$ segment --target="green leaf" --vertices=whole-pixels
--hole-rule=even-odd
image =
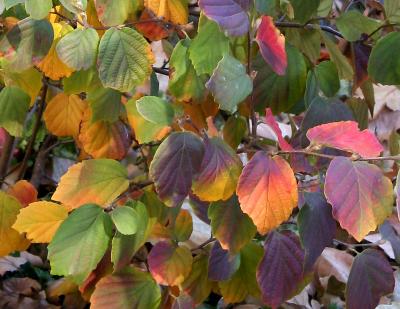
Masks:
[[[299,22],[301,23],[305,23],[316,13],[318,9],[320,4],[320,0],[310,0],[306,1],[302,0],[289,0],[293,8],[295,17],[294,19]]]
[[[319,96],[319,90],[318,83],[315,72],[314,70],[310,70],[307,75],[306,90],[304,96],[304,103],[306,108],[308,108],[311,104],[314,99],[315,98]]]
[[[87,99],[90,105],[92,112],[92,123],[99,121],[105,121],[111,123],[113,123],[118,120],[120,116],[125,110],[125,108],[121,101],[121,93],[113,89],[108,88],[98,87],[100,88],[94,89],[87,93]]]
[[[143,118],[152,123],[157,124],[163,126],[167,126],[171,124],[173,120],[174,116],[174,110],[171,104],[160,98],[155,96],[145,96],[136,101],[137,110]]]
[[[322,31],[321,30],[322,37],[331,57],[331,60],[336,64],[340,79],[352,80],[353,78],[353,69],[351,65],[347,59],[342,53],[337,45]]]
[[[100,42],[98,60],[98,68],[100,79],[105,87],[113,88],[122,92],[129,91],[134,87],[143,83],[150,75],[152,70],[151,65],[153,61],[153,56],[150,46],[140,33],[130,28],[124,27],[120,29],[116,28],[107,29]]]
[[[189,57],[189,49],[191,42],[189,38],[187,38],[178,42],[173,51],[170,60],[170,69],[171,71],[168,88],[169,92],[178,100],[185,101],[190,101],[191,99],[198,100],[204,97],[206,77],[203,75],[198,76]]]
[[[312,63],[316,63],[320,57],[321,41],[321,37],[318,30],[297,28],[287,28],[285,34],[286,40],[291,44],[300,50]]]
[[[11,135],[16,136],[21,136],[23,131],[24,122],[29,108],[30,98],[24,91],[16,87],[10,86],[4,88],[0,93],[0,126],[6,129]]]
[[[111,212],[111,218],[115,225],[118,231],[119,232],[124,235],[131,235],[136,233],[138,229],[139,222],[138,222],[140,219],[137,213],[133,208],[127,207],[117,207],[116,209]]]
[[[101,83],[98,77],[97,69],[93,67],[87,70],[82,70],[74,72],[71,76],[62,80],[64,92],[67,94],[79,94],[83,92],[87,92],[98,89],[98,87],[102,87]]]
[[[332,9],[333,5],[333,0],[320,0],[320,4],[318,8],[317,15],[321,17],[325,17],[328,16]]]
[[[245,66],[239,61],[231,56],[226,54],[218,64],[206,86],[212,93],[217,103],[219,103],[221,109],[228,112],[233,113],[237,110],[237,106],[250,95],[253,89],[252,79],[247,75]]]
[[[80,285],[84,280],[97,265],[100,261],[107,250],[111,236],[112,228],[112,224],[110,218],[99,206],[92,204],[88,204],[76,210],[62,223],[48,247],[49,252],[48,257],[50,261],[51,269],[51,273],[55,275],[68,276],[72,276],[74,281]]]
[[[109,309],[111,304],[112,308],[125,309],[129,309],[133,308],[138,309],[155,309],[159,308],[161,301],[161,292],[160,288],[148,273],[136,269],[132,267],[128,267],[120,271],[102,278],[97,284],[94,292],[91,297],[90,301],[93,307],[97,309]]]
[[[399,23],[400,21],[400,2],[396,0],[385,0],[384,3],[384,7],[387,19],[391,22],[394,23]]]
[[[400,59],[398,56],[398,52],[400,49],[400,32],[392,32],[381,38],[373,48],[369,59],[368,68],[368,72],[370,76],[375,82],[380,83],[386,85],[400,85]]]
[[[115,26],[123,24],[126,19],[128,18],[129,14],[133,12],[139,1],[135,0],[129,0],[131,1],[123,0],[96,0],[95,3],[97,14],[101,23],[106,26]]]
[[[265,63],[261,56],[257,56],[254,62],[254,69],[258,72],[254,81],[254,97],[259,111],[263,110],[266,106],[271,108],[274,114],[281,112],[285,112],[291,109],[303,97],[306,85],[307,69],[303,55],[295,48],[288,44],[287,43],[286,49],[288,60],[288,65],[286,73],[283,77],[278,75]]]
[[[27,18],[20,21],[4,36],[0,42],[0,52],[4,54],[6,59],[10,61],[9,67],[13,70],[18,71],[23,71],[40,62],[47,54],[53,42],[54,34],[52,25],[46,20],[36,20],[29,18]]]
[[[339,91],[340,87],[340,82],[337,69],[335,65],[332,61],[324,61],[315,67],[315,73],[319,88],[321,89],[324,94],[328,97],[332,97]]]
[[[229,40],[220,29],[217,23],[209,19],[203,14],[201,14],[198,29],[198,34],[193,40],[189,48],[189,56],[198,75],[205,74],[209,74],[211,75],[218,63],[225,54],[229,53],[230,48],[229,45]]]
[[[24,0],[3,0],[6,10],[7,10],[21,3],[23,3],[26,1]]]
[[[355,10],[351,10],[344,13],[336,19],[336,25],[339,30],[347,41],[354,41],[359,40],[362,34],[370,34],[376,30],[380,26],[380,22],[374,19],[369,18],[365,16],[359,12]]]
[[[32,18],[37,19],[42,19],[46,18],[52,8],[53,5],[52,0],[26,0],[25,3],[25,7],[26,11]]]
[[[87,4],[87,0],[60,0],[61,4],[68,10],[73,13],[78,14],[79,14],[84,11],[86,11]]]
[[[224,141],[232,147],[232,149],[237,149],[243,138],[246,134],[247,130],[247,122],[245,117],[241,116],[236,116],[232,115],[226,122],[223,128],[223,137]]]
[[[96,30],[92,28],[85,28],[83,29],[76,29],[62,37],[58,43],[56,48],[57,54],[61,61],[71,68],[78,70],[87,70],[94,64],[96,56],[99,37]]]

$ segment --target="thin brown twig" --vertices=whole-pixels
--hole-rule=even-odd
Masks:
[[[2,180],[6,178],[8,169],[9,169],[10,160],[12,156],[13,151],[15,142],[15,138],[8,133],[7,131],[5,134],[6,138],[1,152],[0,161],[0,180]]]
[[[203,249],[205,247],[209,244],[215,242],[217,238],[211,237],[210,238],[198,246],[190,250],[192,251],[192,252]]]

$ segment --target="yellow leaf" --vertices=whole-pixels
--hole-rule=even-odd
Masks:
[[[188,4],[186,0],[145,0],[145,7],[149,9],[155,13],[158,17],[162,17],[168,21],[177,24],[188,24]]]
[[[47,127],[50,132],[55,135],[61,137],[70,136],[77,137],[79,133],[80,124],[82,120],[83,114],[87,106],[87,103],[79,98],[79,96],[75,95],[67,95],[64,93],[60,93],[53,98],[48,104],[44,113],[44,119]]]
[[[46,57],[36,66],[43,72],[45,76],[49,77],[50,79],[57,80],[64,77],[68,77],[75,71],[63,63],[59,58],[56,51],[56,47],[58,43],[63,36],[74,29],[70,25],[63,23],[53,23],[54,36],[54,40],[50,49]]]
[[[13,197],[1,191],[0,192],[0,256],[5,256],[15,251],[22,251],[26,249],[29,245],[29,241],[15,230],[12,226],[16,220],[16,219],[21,207],[20,203]]]
[[[79,141],[82,145],[84,150],[94,158],[106,158],[120,160],[125,157],[131,142],[130,136],[128,130],[124,124],[120,121],[109,123],[105,121],[99,121],[92,123],[92,114],[90,108],[87,108],[84,114],[79,137]]]
[[[27,237],[34,243],[49,243],[60,225],[68,216],[68,210],[63,206],[55,203],[44,201],[31,203],[28,207],[21,209],[16,221],[13,226],[13,228],[21,233],[27,233]]]

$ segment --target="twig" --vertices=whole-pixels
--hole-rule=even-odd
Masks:
[[[5,134],[6,137],[5,142],[3,145],[3,148],[1,152],[0,161],[0,180],[2,180],[8,175],[6,175],[8,170],[14,147],[15,138],[12,136],[6,131]]]
[[[158,73],[164,75],[169,76],[169,70],[165,68],[161,68],[153,67],[153,71],[156,73]]]
[[[198,246],[190,250],[192,251],[192,252],[203,249],[205,247],[209,244],[215,242],[217,238],[211,237],[210,238]]]
[[[27,167],[28,161],[32,153],[37,135],[41,125],[41,119],[44,111],[46,98],[48,87],[47,82],[46,84],[44,81],[42,90],[41,97],[37,104],[38,104],[38,107],[36,113],[36,119],[33,130],[26,149],[25,155],[21,164],[21,168],[17,179],[20,180],[24,178]]]
[[[341,33],[334,29],[328,26],[324,25],[308,24],[304,24],[292,22],[275,22],[275,26],[285,28],[302,28],[310,30],[314,30],[318,27],[322,30],[326,32],[330,33],[341,38],[343,38],[343,36]]]
[[[362,243],[357,244],[353,244],[344,242],[337,239],[334,239],[333,241],[338,244],[345,246],[349,248],[366,247],[376,247],[384,244],[385,242],[386,244],[386,240],[382,239],[374,243],[366,243],[362,244]]]

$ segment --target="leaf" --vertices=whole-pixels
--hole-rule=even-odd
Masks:
[[[351,41],[356,41],[360,39],[362,34],[366,34],[368,35],[374,32],[381,24],[378,20],[367,17],[362,14],[356,10],[350,10],[345,12],[339,16],[336,20],[336,24],[338,29],[346,40]]]
[[[95,6],[99,20],[105,26],[111,27],[123,24],[128,17],[131,12],[132,14],[136,5],[136,1],[116,0],[95,0]]]
[[[118,90],[122,92],[132,90],[132,88],[141,84],[149,77],[152,70],[151,66],[154,60],[150,45],[146,41],[141,34],[130,28],[124,27],[119,29],[115,28],[111,28],[107,30],[100,41],[98,59],[98,66],[99,76],[104,86]]]
[[[270,108],[267,108],[266,111],[265,123],[271,128],[277,137],[280,148],[285,151],[292,151],[293,147],[284,139],[280,128],[277,122],[274,117]]]
[[[397,174],[395,189],[396,200],[396,204],[398,215],[399,217],[400,213],[400,170],[398,174],[398,176]]]
[[[188,24],[188,14],[189,16],[188,7],[188,0],[145,0],[144,3],[145,7],[152,11],[157,17],[162,17],[166,20],[176,24]]]
[[[30,16],[31,17],[35,19],[43,19],[47,17],[49,13],[53,6],[53,4],[51,0],[25,0],[25,7],[26,11]]]
[[[94,63],[97,52],[97,48],[99,41],[99,37],[95,29],[91,28],[87,28],[81,29],[78,28],[67,34],[61,38],[57,45],[56,49],[58,57],[64,62],[67,66],[76,70],[86,70],[90,68]]]
[[[145,96],[136,101],[137,110],[142,117],[146,120],[154,124],[162,126],[170,126],[173,120],[175,113],[171,104],[158,97],[152,96]]]
[[[63,175],[55,192],[52,197],[53,200],[58,201],[72,208],[77,208],[84,204],[91,203],[95,203],[101,206],[105,206],[110,203],[122,193],[128,189],[129,183],[126,169],[118,162],[109,159],[97,159],[93,160],[87,160],[76,164],[69,168],[67,173]]]
[[[138,222],[140,218],[139,218],[138,214],[133,208],[127,207],[117,207],[117,208],[113,210],[110,214],[112,220],[115,225],[118,232],[124,235],[131,235],[136,233],[137,232],[139,223]]]
[[[134,131],[135,137],[140,144],[149,143],[153,141],[160,140],[166,136],[170,132],[171,128],[167,126],[161,125],[148,121],[144,118],[140,114],[137,109],[136,100],[132,99],[127,102],[126,107],[128,120],[130,125]]]
[[[5,256],[15,251],[23,251],[29,246],[29,242],[14,229],[12,227],[17,218],[17,216],[20,210],[21,206],[17,200],[13,197],[7,194],[0,190],[0,256]]]
[[[104,121],[99,121],[92,123],[92,114],[89,107],[84,113],[79,137],[79,141],[83,146],[84,151],[89,154],[94,158],[106,158],[118,160],[122,160],[126,155],[131,144],[131,138],[126,126],[123,122],[119,121],[111,123]]]
[[[163,39],[168,38],[170,31],[169,24],[165,23],[166,24],[155,21],[153,22],[150,21],[146,22],[143,21],[154,18],[154,13],[146,9],[144,9],[141,14],[139,20],[144,22],[143,23],[139,23],[135,25],[136,30],[138,31],[145,37],[151,41],[158,41]]]
[[[298,222],[300,238],[302,244],[305,250],[305,261],[304,266],[305,272],[311,271],[314,264],[325,248],[331,244],[336,232],[336,223],[332,216],[332,211],[331,207],[327,202],[323,194],[318,192],[309,193],[305,191],[304,195],[306,204],[301,209],[298,216]]]
[[[54,34],[54,40],[49,51],[45,57],[36,65],[44,74],[46,76],[54,80],[58,80],[64,77],[69,77],[74,70],[62,62],[57,54],[56,47],[59,41],[66,35],[74,29],[68,24],[64,23],[52,23],[53,30]]]
[[[200,139],[190,132],[183,132],[181,133],[172,133],[159,147],[151,163],[149,172],[151,177],[155,183],[156,189],[160,199],[169,206],[175,206],[181,203],[188,194],[192,185],[192,180],[200,171],[200,167],[204,152],[204,147]]]
[[[113,89],[100,87],[97,87],[87,92],[87,99],[89,103],[92,112],[91,123],[93,124],[99,121],[103,121],[109,123],[113,123],[119,120],[120,116],[124,113],[124,106],[121,101],[122,97],[121,93]]]
[[[346,308],[353,309],[363,308],[368,309],[374,309],[379,303],[380,297],[393,292],[395,282],[392,267],[388,261],[381,252],[370,248],[365,250],[355,258],[351,269],[349,279],[346,288]]]
[[[208,259],[207,255],[201,254],[194,257],[193,262],[192,268],[191,272],[184,282],[182,283],[182,287],[185,292],[190,295],[196,304],[200,304],[208,297],[211,292],[212,286],[211,281],[208,280]]]
[[[87,5],[87,0],[60,0],[60,2],[65,8],[71,12],[76,14],[80,14],[81,12],[86,11]]]
[[[208,18],[217,22],[222,29],[227,32],[228,35],[233,36],[241,36],[247,33],[250,25],[249,18],[246,11],[248,7],[240,5],[249,1],[231,0],[199,0],[199,6],[203,12]]]
[[[347,59],[342,53],[337,45],[322,31],[321,30],[321,34],[326,47],[328,49],[331,59],[336,65],[339,75],[340,79],[352,80],[354,72],[352,67]]]
[[[223,249],[218,241],[216,241],[211,249],[209,259],[208,278],[213,281],[225,281],[230,279],[234,273],[238,270],[241,263],[240,254],[232,254],[228,251]]]
[[[223,128],[223,138],[226,143],[233,149],[237,149],[237,148],[240,144],[247,131],[247,122],[245,118],[241,116],[233,115],[229,117],[225,124]]]
[[[271,157],[259,150],[245,167],[240,177],[237,189],[237,193],[242,211],[250,216],[256,226],[259,233],[263,235],[274,228],[278,226],[283,222],[288,219],[293,209],[297,206],[298,198],[297,185],[294,173],[287,162],[279,156]]]
[[[324,145],[330,147],[357,153],[363,158],[379,156],[380,153],[384,150],[374,134],[368,130],[359,131],[357,122],[351,121],[346,121],[342,122],[334,122],[317,126],[308,130],[307,136],[312,145]]]
[[[264,249],[264,255],[257,268],[257,281],[261,290],[263,302],[275,309],[291,296],[303,278],[303,269],[304,253],[301,248],[300,243],[296,235],[292,232],[279,233],[274,231],[269,234],[265,242]]]
[[[225,202],[215,202],[211,204],[208,210],[208,216],[211,221],[212,234],[217,238],[224,250],[228,250],[233,254],[239,252],[255,235],[256,229],[253,223],[249,217],[241,211],[236,196]]]
[[[338,157],[331,161],[327,171],[325,185],[325,194],[329,203],[332,205],[334,218],[340,223],[341,227],[347,230],[357,241],[361,241],[369,232],[374,230],[392,213],[393,197],[393,190],[391,182],[382,172],[377,166],[364,162],[353,162],[349,159],[344,157]]]
[[[94,204],[87,204],[76,210],[63,222],[57,231],[48,247],[48,257],[51,267],[51,274],[63,276],[72,276],[74,281],[79,284],[83,282],[100,261],[105,253],[109,244],[111,238],[112,228],[112,224],[108,215],[104,212],[102,208]]]
[[[21,233],[26,233],[28,238],[34,243],[49,243],[52,239],[57,230],[62,222],[68,217],[68,210],[63,206],[55,203],[42,201],[31,203],[28,207],[22,208],[13,227],[14,229]]]
[[[303,98],[306,84],[307,69],[305,61],[303,56],[297,49],[286,44],[286,49],[288,64],[285,76],[278,76],[265,62],[260,56],[257,56],[254,61],[254,70],[258,72],[254,80],[254,89],[253,96],[258,109],[263,110],[266,106],[271,108],[273,113],[285,112],[291,109],[297,102]]]
[[[167,241],[158,242],[151,250],[148,259],[150,272],[157,283],[163,285],[176,286],[182,283],[189,274],[191,270],[193,260],[192,255],[189,249],[183,246],[179,247]]]
[[[54,35],[51,24],[46,20],[36,20],[27,18],[20,21],[4,36],[0,42],[0,55],[5,56],[10,62],[10,69],[17,71],[22,71],[27,69],[40,62],[47,54],[52,44]]]
[[[62,80],[65,95],[66,94],[79,94],[83,92],[89,92],[99,88],[99,87],[103,88],[100,81],[98,77],[97,70],[94,66],[93,68],[87,70],[74,72],[71,76]]]
[[[386,15],[387,18],[390,22],[395,23],[400,21],[400,6],[397,0],[386,0],[384,3],[384,8]]]
[[[193,40],[189,48],[189,56],[198,75],[205,74],[211,75],[218,63],[223,57],[226,54],[230,52],[229,40],[219,28],[217,23],[209,19],[203,14],[201,14],[198,27],[198,33]]]
[[[204,141],[205,150],[198,177],[195,180],[192,187],[193,193],[203,201],[210,201],[227,200],[234,194],[239,177],[241,172],[242,166],[240,159],[234,151],[219,138],[215,137],[210,139],[206,138]],[[211,186],[213,189],[209,190]]]
[[[299,22],[302,23],[307,23],[314,14],[316,14],[320,4],[320,0],[310,0],[305,3],[304,1],[300,0],[289,0],[293,8],[294,14],[294,19]]]
[[[263,255],[263,251],[261,247],[254,243],[249,243],[240,251],[240,267],[230,279],[226,281],[218,282],[218,284],[225,302],[230,303],[239,303],[245,300],[248,295],[259,297],[260,292],[256,278],[256,269]]]
[[[332,97],[339,91],[340,87],[340,82],[337,69],[334,63],[330,61],[323,61],[315,67],[315,74],[318,82],[318,86],[327,97]]]
[[[10,135],[17,136],[21,136],[22,134],[25,118],[29,108],[30,97],[21,89],[13,86],[9,86],[3,88],[0,93],[0,126],[7,130]]]
[[[8,194],[14,197],[19,201],[22,206],[22,207],[26,207],[29,204],[34,202],[37,201],[38,192],[37,191],[35,187],[29,182],[25,180],[22,180],[18,181],[7,190],[7,194]]]
[[[154,281],[149,274],[138,270],[132,267],[128,267],[118,272],[104,277],[97,283],[96,288],[90,299],[91,303],[93,309],[104,309],[112,307],[114,309],[128,309],[132,308],[139,309],[155,309],[159,308],[161,301],[161,292],[159,286]]]
[[[400,33],[396,32],[393,32],[388,34],[382,38],[381,37],[373,48],[369,59],[368,68],[368,72],[370,76],[375,82],[380,83],[384,85],[395,85],[400,84],[400,72],[398,68],[400,65],[400,61],[397,55],[397,51],[400,47]]]
[[[262,16],[261,24],[258,29],[256,40],[260,48],[260,52],[265,61],[269,64],[273,71],[278,75],[285,75],[287,66],[287,56],[285,48],[285,38],[280,32],[278,28],[274,25],[273,20],[270,16]]]
[[[285,31],[285,37],[286,41],[298,49],[313,63],[317,63],[320,57],[321,43],[321,36],[318,30],[311,29],[295,28],[286,28]]]
[[[191,213],[187,210],[182,209],[178,214],[172,224],[172,238],[177,242],[183,242],[187,241],[190,237],[193,231],[193,221]]]
[[[175,47],[170,58],[170,77],[168,87],[169,92],[178,100],[181,101],[199,100],[204,96],[206,77],[203,75],[198,76],[189,57],[189,50],[191,43],[190,39],[186,38],[186,39],[179,41]]]
[[[219,103],[221,109],[228,112],[233,113],[237,110],[237,105],[247,98],[251,94],[253,87],[251,78],[247,75],[245,66],[236,59],[231,56],[226,54],[218,64],[206,86],[212,93],[217,103]]]
[[[51,133],[57,136],[62,137],[68,136],[77,137],[79,133],[80,125],[83,117],[84,111],[87,106],[86,102],[81,100],[78,95],[67,95],[64,93],[59,93],[48,102],[43,116],[46,124],[46,126]]]

